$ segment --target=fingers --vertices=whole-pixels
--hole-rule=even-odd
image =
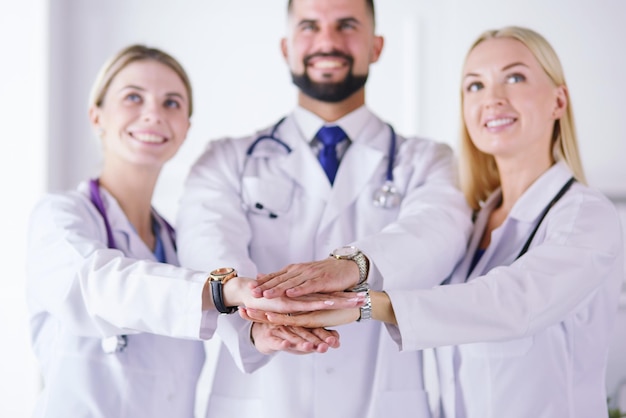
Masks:
[[[292,327],[280,326],[258,323],[253,324],[253,331],[254,344],[259,351],[265,354],[269,354],[276,351],[286,351],[295,354],[305,354],[314,352],[325,353],[331,346],[334,348],[338,347],[338,341],[339,335],[326,330],[311,330],[299,327]]]
[[[339,341],[339,333],[334,330],[329,330],[325,328],[315,328],[310,331],[328,344],[330,348],[338,348],[340,344]]]
[[[258,276],[256,285],[252,289],[254,297],[260,297],[273,298],[283,296],[287,290],[296,295],[300,295],[319,291],[316,289],[322,289],[319,283],[314,283],[310,285],[304,285],[309,281],[313,280],[319,282],[320,276],[324,275],[324,261],[316,261],[307,263],[293,264],[289,265],[281,270],[276,272]]]
[[[351,323],[357,320],[360,316],[360,312],[359,308],[350,308],[348,309],[343,309],[323,310],[292,315],[269,312],[265,313],[266,320],[274,324],[280,324],[290,326],[300,326],[308,328],[319,328],[336,326]]]

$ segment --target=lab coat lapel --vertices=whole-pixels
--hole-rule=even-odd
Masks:
[[[510,213],[501,225],[492,232],[489,246],[483,255],[467,278],[468,280],[484,274],[497,265],[512,263],[527,241],[541,214],[545,210],[546,206],[570,177],[571,173],[564,163],[557,163],[532,184],[514,205]],[[501,194],[499,190],[490,196],[476,220],[473,234],[468,249],[468,253],[463,262],[463,268],[459,269],[466,277],[468,268],[481,240],[488,221],[489,215],[501,199]]]
[[[146,259],[155,259],[154,255],[134,230],[117,201],[109,194],[101,188],[101,193],[105,202],[105,207],[107,212],[107,216],[115,239],[117,248],[127,254],[133,254],[135,258]]]
[[[490,197],[488,201],[477,215],[474,225],[473,233],[468,244],[467,254],[464,258],[461,264],[456,270],[457,273],[450,283],[462,283],[482,274],[483,269],[491,254],[492,245],[489,246],[474,267],[471,272],[469,270],[474,257],[482,239],[492,208],[499,199],[500,193],[495,191]]]
[[[309,194],[324,201],[327,200],[332,188],[319,162],[313,153],[307,141],[297,127],[293,117],[288,117],[280,128],[278,133],[279,137],[289,144],[293,151],[285,158],[281,164],[281,168],[287,176],[297,183]]]
[[[362,194],[370,182],[378,182],[382,185],[384,178],[375,178],[374,174],[379,168],[384,157],[389,147],[390,131],[386,125],[377,118],[373,118],[364,128],[358,138],[355,138],[343,157],[339,167],[326,209],[321,219],[320,230],[328,226]]]

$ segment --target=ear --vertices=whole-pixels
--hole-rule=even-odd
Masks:
[[[93,105],[91,105],[89,109],[89,117],[91,124],[94,129],[100,128],[99,124],[100,122],[100,110],[97,106]]]
[[[102,137],[101,133],[103,132],[103,128],[101,125],[101,120],[100,122],[101,114],[101,109],[95,105],[91,105],[89,109],[89,117],[92,127],[96,133],[98,137]]]
[[[282,55],[286,62],[288,62],[288,53],[287,38],[283,38],[285,37],[281,38],[280,48],[281,48]]]
[[[378,61],[382,52],[384,45],[384,38],[381,36],[375,35],[374,37],[371,54],[370,61],[370,63],[374,63]]]
[[[556,101],[552,116],[554,120],[558,120],[562,117],[566,110],[568,105],[568,94],[567,87],[563,85],[556,88]]]

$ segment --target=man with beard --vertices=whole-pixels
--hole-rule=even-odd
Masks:
[[[351,289],[359,284],[381,289],[401,289],[432,287],[444,281],[463,254],[471,225],[470,212],[457,186],[452,151],[448,146],[419,138],[405,138],[397,134],[365,106],[365,85],[370,65],[379,59],[384,39],[376,35],[373,0],[291,0],[288,5],[288,33],[280,45],[298,91],[298,106],[284,119],[250,137],[212,141],[194,165],[187,180],[178,215],[179,255],[182,265],[199,269],[220,260],[224,267],[235,266],[244,276],[275,272],[288,265],[291,279],[275,287],[270,281],[257,288],[258,296],[275,297],[299,284],[312,285],[319,291],[331,288]],[[300,335],[301,330],[247,322],[238,315],[222,315],[217,331],[222,340],[207,412],[210,417],[262,418],[430,417],[430,408],[423,378],[421,352],[401,353],[382,325],[367,320],[368,306],[364,305],[360,322],[338,328],[342,347],[325,352],[337,342],[310,346],[313,354],[297,357],[286,339]],[[260,335],[275,337],[271,346],[261,343]],[[296,296],[298,288],[288,290],[286,296]],[[387,179],[392,185],[381,191]],[[232,312],[235,307],[225,307],[224,312]]]

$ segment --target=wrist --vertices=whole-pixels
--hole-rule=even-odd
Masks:
[[[225,306],[231,307],[232,306],[241,306],[244,304],[243,297],[243,288],[244,278],[237,276],[232,278],[225,283],[223,283],[223,298]]]
[[[371,291],[370,294],[371,298],[372,310],[372,318],[379,321],[395,325],[398,325],[397,320],[393,306],[391,300],[389,296],[386,292],[382,291]]]
[[[372,318],[372,302],[369,285],[367,282],[356,285],[354,288],[350,289],[351,292],[365,293],[365,302],[359,309],[359,317],[355,320],[358,322],[366,321]]]
[[[239,305],[237,301],[237,287],[238,279],[237,272],[232,268],[221,268],[212,271],[208,279],[208,282],[210,286],[212,301],[214,306],[220,313],[229,314],[234,313],[237,309]],[[225,290],[228,284],[233,281],[235,279],[235,286],[231,285]]]
[[[333,250],[334,251],[329,255],[339,260],[349,260],[355,263],[358,269],[358,277],[355,283],[355,287],[366,282],[368,278],[370,265],[369,260],[359,249],[354,246],[344,246]]]

